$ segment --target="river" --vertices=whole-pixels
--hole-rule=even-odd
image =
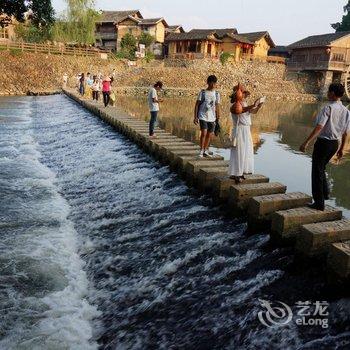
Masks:
[[[325,287],[322,266],[312,266],[299,269],[293,262],[293,251],[287,248],[277,249],[270,245],[266,234],[246,235],[244,222],[227,218],[209,199],[188,188],[180,179],[97,118],[67,98],[59,95],[44,97],[2,97],[0,103],[0,349],[275,349],[349,348],[350,344],[350,300]],[[265,327],[257,317],[262,308],[259,299],[285,302],[296,314],[298,301],[327,301],[329,305],[329,327],[297,325],[293,320],[284,326]],[[290,146],[284,133],[264,130],[257,148],[257,158],[264,153],[271,163],[287,161],[279,158],[289,153],[309,167],[309,158],[294,151],[299,139]],[[174,119],[176,109],[168,116],[175,122],[166,123],[165,107],[162,122],[168,128],[193,140],[197,134],[183,114],[179,114],[179,123]],[[266,163],[262,169],[263,157],[257,163],[258,170],[278,180],[285,172],[294,171],[294,165],[275,174]],[[338,179],[333,175],[333,201],[343,200],[334,191]],[[343,169],[342,181],[347,179],[345,162],[335,169]],[[129,110],[144,101],[130,99]],[[217,142],[214,149],[226,153]],[[281,121],[287,130],[293,126]],[[267,155],[280,149],[279,155]],[[348,208],[346,201],[340,205]],[[300,127],[307,130],[301,121]]]

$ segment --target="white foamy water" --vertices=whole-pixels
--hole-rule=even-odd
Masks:
[[[40,154],[32,130],[32,101],[27,99],[25,104],[13,104],[13,109],[1,110],[0,114],[6,112],[6,123],[0,122],[0,201],[1,208],[0,219],[0,307],[1,311],[0,326],[0,349],[97,349],[96,343],[92,341],[93,336],[91,320],[99,315],[97,309],[86,300],[89,287],[84,268],[84,263],[78,255],[77,233],[68,217],[71,208],[59,193],[55,183],[55,174],[40,162]],[[21,122],[10,123],[12,115],[21,117]]]

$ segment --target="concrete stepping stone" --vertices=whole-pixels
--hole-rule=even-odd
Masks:
[[[270,183],[244,184],[232,185],[229,190],[229,194],[228,201],[230,208],[233,209],[234,213],[237,214],[243,213],[247,210],[250,199],[257,196],[274,194],[278,194],[285,193],[287,188],[286,186],[280,183],[276,182]]]
[[[300,233],[297,237],[296,244],[296,249],[297,253],[308,257],[312,257],[327,254],[331,244],[350,240],[350,220],[342,219],[343,220],[335,221],[318,223],[303,225]]]
[[[227,174],[222,176],[218,176],[213,179],[212,193],[214,201],[217,203],[226,202],[228,198],[229,194],[229,190],[232,185],[235,185],[235,182],[232,178],[231,180]],[[254,174],[252,175],[245,175],[246,179],[244,180],[242,184],[259,183],[269,183],[269,178],[263,175]]]
[[[174,161],[171,164],[171,169],[174,170],[181,175],[185,173],[185,169],[186,167],[189,162],[207,162],[205,161],[213,162],[218,161],[222,161],[225,159],[221,156],[212,156],[209,161],[208,158],[199,158],[199,152],[198,155],[192,156],[193,155],[187,156],[181,156],[175,157]]]
[[[336,283],[340,283],[338,282],[344,283],[348,285],[350,282],[350,241],[345,241],[347,242],[335,243],[331,244],[327,261],[327,271],[328,279],[331,283],[335,282]]]
[[[188,162],[186,165],[185,170],[186,175],[188,178],[192,178],[198,174],[200,169],[207,168],[215,168],[223,166],[228,166],[229,162],[221,159],[217,160],[213,158],[204,158],[202,159]]]
[[[263,229],[269,228],[271,224],[271,215],[277,211],[290,209],[304,206],[312,202],[312,197],[308,195],[301,192],[295,192],[291,193],[283,193],[260,196],[251,198],[248,205],[248,231],[257,231]]]
[[[217,177],[224,176],[228,174],[228,165],[220,166],[220,167],[200,169],[198,175],[194,184],[196,186],[201,190],[209,193],[212,191],[214,179]]]
[[[296,235],[300,233],[302,225],[321,222],[333,221],[342,219],[342,213],[341,211],[330,206],[326,206],[325,211],[321,211],[313,209],[306,207],[296,208],[277,212],[272,215],[271,238],[281,242],[295,242]]]

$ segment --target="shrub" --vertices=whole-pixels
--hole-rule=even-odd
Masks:
[[[147,51],[145,54],[144,60],[148,63],[149,63],[153,60],[155,59],[155,55],[151,52]]]
[[[147,49],[155,40],[155,38],[151,35],[148,33],[143,32],[140,36],[139,39],[139,44],[143,44]]]
[[[220,63],[221,61],[222,65],[225,65],[229,60],[232,56],[231,54],[227,52],[223,52],[220,56]]]

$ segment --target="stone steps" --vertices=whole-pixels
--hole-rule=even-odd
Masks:
[[[188,178],[192,178],[198,174],[200,170],[200,169],[207,168],[214,168],[224,166],[228,166],[228,161],[220,160],[216,160],[213,158],[202,158],[197,160],[188,162],[185,167],[185,171],[187,179]]]
[[[205,192],[211,193],[213,186],[214,179],[217,177],[223,176],[227,175],[228,171],[228,166],[226,165],[218,167],[206,169],[200,169],[199,173],[198,174],[197,179],[194,184],[201,190]]]
[[[236,185],[232,185],[229,190],[229,194],[228,201],[230,207],[237,213],[242,213],[248,209],[249,202],[251,198],[258,196],[264,195],[279,194],[286,192],[286,186],[277,182],[271,182],[273,183],[242,184]]]
[[[198,155],[194,156],[190,155],[191,156],[181,156],[175,157],[174,161],[170,164],[171,169],[175,171],[181,175],[186,175],[185,171],[186,167],[189,162],[207,162],[205,161],[213,162],[218,161],[222,161],[225,159],[221,156],[212,156],[209,161],[207,158],[199,158]]]
[[[329,251],[327,262],[327,270],[328,278],[329,282],[334,283],[339,283],[349,285],[350,283],[350,241],[339,243],[334,243],[330,246]]]
[[[273,213],[277,211],[291,209],[304,206],[311,202],[312,198],[308,195],[301,192],[292,192],[294,193],[289,193],[266,195],[262,196],[254,197],[250,200],[248,207],[248,230],[251,232],[269,228],[271,225],[271,217]]]
[[[228,175],[218,176],[213,179],[212,194],[215,203],[222,203],[227,201],[229,194],[229,190],[232,185],[235,185],[235,182],[232,178],[231,180]],[[254,174],[252,175],[246,175],[246,179],[244,180],[242,184],[246,184],[269,183],[269,178],[263,175]]]
[[[297,235],[296,244],[296,249],[297,253],[308,257],[312,257],[327,254],[331,244],[350,240],[350,220],[343,219],[338,221],[325,222],[303,225],[300,234]]]
[[[325,211],[320,211],[306,207],[296,208],[277,212],[272,215],[271,236],[272,239],[278,242],[284,243],[291,242],[295,243],[296,236],[300,233],[302,226],[308,224],[321,222],[334,221],[342,219],[342,212],[339,210],[329,206],[326,206]]]

